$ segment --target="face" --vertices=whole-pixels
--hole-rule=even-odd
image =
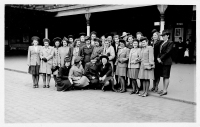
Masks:
[[[120,47],[123,48],[125,47],[124,43],[120,42]]]
[[[110,43],[112,40],[112,36],[108,36],[107,38]]]
[[[69,38],[69,41],[72,42],[73,42],[73,38]]]
[[[80,37],[81,42],[85,41],[85,37],[83,36]]]
[[[93,35],[92,33],[91,38],[93,41],[96,37],[96,35],[94,34]]]
[[[33,40],[33,44],[34,46],[38,45],[38,41],[37,40]]]
[[[126,36],[122,39],[126,41],[127,40],[127,36]]]
[[[142,47],[146,47],[147,46],[147,42],[148,41],[144,40],[142,42]]]
[[[138,42],[136,41],[133,42],[133,47],[136,48],[138,47]]]
[[[45,47],[49,46],[49,43],[48,42],[44,42],[44,46],[47,46]]]
[[[63,41],[63,45],[64,47],[67,46],[67,42],[65,41]]]
[[[109,47],[109,42],[107,41],[104,42],[105,47]]]
[[[114,39],[116,44],[119,44],[119,38],[117,37],[115,38]]]
[[[169,35],[166,35],[162,36],[163,40],[166,41],[168,39]]]
[[[98,46],[99,46],[99,42],[97,41],[95,41],[95,45]]]
[[[107,59],[106,58],[102,58],[102,63],[105,65],[107,63]]]
[[[82,61],[80,61],[79,64],[80,66],[82,63]]]
[[[70,62],[66,62],[65,65],[67,68],[70,64]]]
[[[86,43],[88,45],[90,45],[90,40],[87,40]]]
[[[80,45],[80,41],[77,41],[76,46],[79,47]]]
[[[57,42],[56,40],[55,45],[57,48],[60,44],[60,42],[58,41]]]
[[[136,37],[139,41],[142,35],[141,34],[137,34]]]
[[[102,36],[101,39],[103,42],[105,40],[105,36]]]
[[[155,33],[153,35],[153,40],[158,40],[158,35],[159,34]]]
[[[130,36],[128,39],[128,42],[132,42],[133,40],[132,36],[131,38]]]

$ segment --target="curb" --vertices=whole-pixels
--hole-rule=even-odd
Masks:
[[[151,96],[159,98],[161,98],[169,100],[176,101],[189,104],[196,105],[196,102],[188,101],[174,98],[167,97],[159,96],[152,94],[151,95]],[[4,68],[4,70],[17,72],[20,73],[28,74],[28,72],[17,70],[8,68]],[[132,91],[130,90],[132,89],[127,89],[128,92]],[[150,93],[151,93],[151,92],[150,91]]]

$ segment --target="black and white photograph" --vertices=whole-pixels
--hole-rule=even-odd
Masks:
[[[111,4],[103,3],[73,3],[66,1],[59,3],[56,1],[43,3],[29,3],[5,3],[3,11],[4,53],[4,85],[4,110],[4,125],[30,123],[38,123],[42,124],[49,123],[62,123],[66,124],[75,123],[114,123],[188,123],[194,124],[198,122],[197,115],[197,93],[199,92],[196,81],[197,47],[197,31],[196,12],[197,4],[193,3],[183,4],[159,4],[156,2],[144,3],[131,3],[125,4],[115,3]]]

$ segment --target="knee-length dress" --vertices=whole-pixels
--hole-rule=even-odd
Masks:
[[[83,87],[81,88],[88,86],[90,81],[89,80],[85,75],[84,77],[84,70],[81,64],[80,67],[78,67],[74,65],[73,65],[70,70],[69,75],[69,76],[73,81],[75,87]]]
[[[51,70],[53,62],[53,47],[49,46],[47,47],[43,46],[41,49],[40,54],[41,62],[40,69],[40,73],[52,74],[51,73],[53,72]],[[47,62],[45,62],[41,59],[43,58],[46,58],[47,60]]]
[[[70,69],[70,67],[62,66],[64,67],[60,67],[59,70],[57,78],[57,91],[60,91],[67,90],[72,86],[71,82],[70,82],[68,77]]]
[[[140,52],[140,48],[133,48],[130,50],[129,57],[128,66],[128,70],[127,77],[133,79],[138,79],[139,70],[140,64],[138,58],[139,60]]]
[[[86,46],[88,45],[84,45],[81,49],[80,54],[81,57],[83,57],[83,63],[82,63],[84,68],[85,68],[85,64],[89,62],[90,62],[90,58],[94,48],[92,45]]]
[[[28,51],[27,63],[29,67],[28,72],[29,73],[33,75],[39,75],[40,65],[40,50],[41,46],[29,46]]]
[[[60,56],[59,52],[59,48],[54,48],[53,51],[53,66],[59,66],[60,68],[61,64]],[[53,74],[54,75],[58,75],[58,71],[60,71],[58,69],[54,71]]]
[[[124,47],[124,48],[119,49],[117,56],[117,59],[115,64],[116,66],[116,75],[121,76],[125,76],[126,78],[127,74],[127,64],[128,66],[127,62],[128,64],[129,52],[130,50],[128,48]]]
[[[154,70],[153,68],[151,69],[145,69],[145,66],[151,66],[153,67],[154,65],[154,60],[153,47],[149,46],[145,46],[147,47],[142,48],[140,53],[140,57],[141,61],[140,68],[138,76],[139,79],[150,79],[154,80]]]
[[[72,47],[68,46],[64,47],[60,47],[59,49],[59,53],[60,57],[61,66],[64,66],[64,60],[66,57],[66,56],[70,57],[71,60],[72,56]]]

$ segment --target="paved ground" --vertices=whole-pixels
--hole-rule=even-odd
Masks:
[[[189,104],[176,101],[168,100],[151,96],[144,98],[140,97],[136,95],[129,95],[128,93],[124,93],[104,92],[96,90],[75,91],[63,92],[57,92],[53,86],[53,80],[51,80],[51,85],[52,87],[48,89],[46,88],[33,89],[32,84],[31,75],[9,71],[5,71],[5,123],[44,123],[49,122],[53,123],[82,122],[136,122],[195,122],[196,109],[196,105]],[[42,84],[41,79],[39,84]]]
[[[172,66],[171,73],[170,84],[168,90],[168,95],[164,96],[167,98],[173,99],[190,102],[196,102],[196,64],[173,64]],[[27,72],[28,68],[27,63],[27,57],[24,55],[12,55],[10,56],[6,56],[5,59],[5,68],[13,69],[14,70],[18,70],[22,71]],[[161,78],[161,81],[159,85],[159,89],[161,90],[162,88],[162,84],[163,82]],[[157,94],[151,93],[152,95],[157,96],[159,95]],[[151,88],[152,86],[152,82],[150,87]]]

